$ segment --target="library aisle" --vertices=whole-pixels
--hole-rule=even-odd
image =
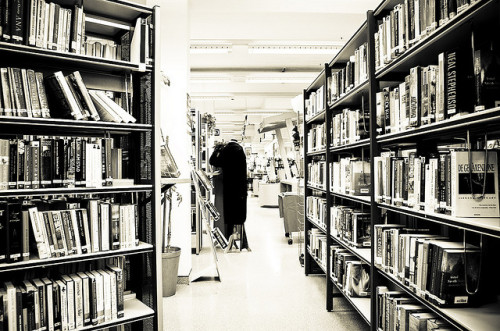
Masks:
[[[165,330],[329,330],[369,330],[368,326],[344,299],[335,299],[333,314],[326,311],[324,298],[325,288],[324,276],[305,276],[303,268],[299,264],[297,244],[288,245],[284,236],[283,221],[279,217],[277,208],[262,208],[258,206],[258,198],[248,196],[248,211],[246,225],[251,252],[232,253],[224,254],[219,248],[217,252],[222,282],[214,281],[193,282],[188,285],[178,285],[176,295],[163,299],[163,317]],[[205,247],[201,254],[192,259],[195,268],[197,259],[209,258],[210,251]]]

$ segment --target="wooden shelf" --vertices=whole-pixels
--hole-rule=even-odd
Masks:
[[[0,42],[0,52],[1,56],[14,56],[26,61],[26,64],[35,59],[42,59],[48,61],[56,61],[55,66],[58,63],[64,64],[68,66],[82,68],[97,70],[101,72],[120,72],[124,73],[131,72],[137,72],[152,71],[152,66],[143,64],[133,63],[127,61],[113,60],[66,52],[63,52],[10,43]]]
[[[370,145],[370,140],[371,139],[367,138],[366,139],[362,139],[354,143],[344,145],[340,146],[331,146],[329,150],[332,153],[339,153],[358,148],[368,148]]]
[[[378,143],[384,144],[395,143],[417,139],[435,139],[439,136],[448,136],[453,133],[465,133],[465,130],[476,128],[483,131],[489,126],[497,128],[500,121],[500,107],[490,109],[461,116],[423,126],[413,129],[400,132],[385,134],[376,137]]]
[[[97,132],[108,131],[124,133],[134,131],[134,132],[139,131],[141,132],[152,131],[153,126],[149,124],[121,123],[97,121],[90,121],[50,118],[32,118],[24,117],[0,116],[0,127],[22,127],[24,131],[41,130],[49,131],[56,129],[60,132],[62,131],[73,132],[77,129],[79,133],[83,132]]]
[[[338,193],[334,192],[330,192],[331,195],[338,197],[342,199],[346,199],[357,202],[369,205],[371,204],[371,200],[370,196],[355,196],[347,194]]]
[[[459,44],[463,43],[464,36],[469,36],[471,27],[469,23],[473,21],[478,23],[490,21],[496,17],[497,9],[494,7],[496,0],[484,0],[470,6],[465,10],[451,19],[445,24],[439,27],[430,35],[419,41],[405,52],[382,68],[378,69],[375,74],[377,79],[384,80],[393,73],[400,73],[409,74],[411,68],[423,64],[422,59],[436,63],[438,54],[444,51],[455,48]],[[390,7],[385,7],[388,11]]]
[[[354,106],[360,108],[362,100],[362,94],[366,95],[366,99],[368,100],[369,85],[367,79],[365,81],[345,93],[345,95],[341,97],[332,103],[329,107],[330,110],[333,110],[337,108],[350,106]]]
[[[140,192],[147,192],[153,189],[152,185],[134,185],[132,186],[107,186],[99,188],[75,187],[77,188],[65,188],[61,187],[37,189],[26,189],[4,190],[0,190],[0,197],[15,197],[55,195],[60,196],[60,195],[77,194],[110,194],[117,193]]]
[[[498,330],[498,325],[500,325],[500,297],[496,302],[477,307],[441,308],[416,295],[412,290],[403,284],[393,276],[378,268],[377,269],[384,277],[398,286],[412,297],[447,321],[455,327],[459,329],[474,331],[476,330],[487,331],[491,331]]]
[[[371,325],[370,319],[371,320],[370,316],[371,306],[370,308],[371,302],[370,297],[352,297],[347,295],[343,289],[341,289],[334,279],[330,276],[330,280],[333,284],[338,290],[354,308],[368,325]]]
[[[137,299],[124,300],[124,317],[108,322],[103,323],[96,325],[84,327],[78,330],[98,330],[135,322],[154,317],[155,313],[153,309],[150,308],[139,300]]]
[[[307,124],[315,123],[320,122],[324,122],[326,112],[327,111],[323,110],[311,118],[307,120],[306,121]]]
[[[318,224],[318,222],[317,222],[308,216],[307,215],[307,220],[317,228],[323,232],[325,234],[327,234],[327,232],[326,228],[323,227]]]
[[[361,261],[367,264],[371,265],[371,248],[369,247],[361,248],[352,246],[349,244],[332,235],[330,235],[334,241],[336,243],[340,245],[347,250],[358,257]]]
[[[465,230],[500,238],[500,218],[467,218],[455,217],[448,215],[437,213],[429,213],[411,208],[405,207],[399,207],[384,203],[377,203],[378,207],[383,208],[398,213],[426,220],[445,225],[451,226]]]
[[[153,246],[149,244],[141,242],[138,246],[125,249],[105,251],[85,254],[72,255],[54,258],[42,259],[34,258],[27,261],[23,261],[12,263],[0,263],[0,272],[7,272],[41,267],[45,267],[58,265],[77,262],[95,260],[118,256],[131,255],[153,252]]]

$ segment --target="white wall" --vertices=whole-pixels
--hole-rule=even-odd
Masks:
[[[180,170],[182,178],[190,178],[190,167],[188,163],[191,152],[191,143],[187,131],[186,113],[187,109],[187,91],[189,71],[188,57],[189,41],[188,0],[145,0],[148,6],[160,5],[160,12],[161,26],[155,29],[161,33],[160,56],[161,54],[161,69],[170,80],[170,87],[162,84],[161,103],[162,110],[161,119],[161,125],[164,135],[169,136],[169,146]],[[190,184],[176,184],[177,191],[181,193],[183,201],[178,208],[175,204],[172,213],[172,235],[171,244],[181,248],[181,254],[179,266],[179,276],[189,276],[192,267],[191,258],[191,231],[190,212],[191,208],[190,197]]]

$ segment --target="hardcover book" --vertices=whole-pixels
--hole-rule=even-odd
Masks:
[[[461,217],[499,217],[498,167],[497,156],[496,152],[488,152],[486,165],[485,152],[481,151],[475,151],[471,152],[472,160],[469,161],[468,152],[464,151],[451,151],[451,212],[452,216]]]

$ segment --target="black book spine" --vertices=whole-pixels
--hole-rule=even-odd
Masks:
[[[23,239],[22,232],[21,205],[18,203],[8,203],[8,247],[7,262],[15,262],[21,260],[22,250],[22,245]]]
[[[82,210],[76,210],[77,223],[78,227],[78,232],[80,240],[81,249],[83,254],[88,253],[87,246],[87,244],[85,234],[83,220]]]
[[[2,263],[6,262],[7,258],[8,244],[8,210],[7,203],[5,202],[1,202],[0,200],[0,263]]]
[[[26,144],[24,140],[20,138],[17,142],[17,188],[20,189],[24,189],[25,187],[25,160]]]
[[[24,13],[24,8],[25,0],[12,0],[11,25],[11,40],[15,43],[20,44],[24,43],[24,37],[25,33],[24,31],[25,25],[24,18],[25,20]]]
[[[12,140],[10,141],[9,158],[9,189],[16,189],[17,187],[17,174],[18,152],[18,144],[16,140]]]
[[[40,187],[45,188],[52,186],[53,168],[53,139],[48,139],[42,138],[44,139],[40,139]]]
[[[40,142],[36,140],[37,141],[32,141],[31,140],[30,145],[32,164],[32,189],[39,189],[40,187]]]
[[[61,330],[61,305],[60,294],[61,296],[59,285],[54,281],[52,281],[53,285],[53,289],[52,293],[53,299],[53,314],[54,326],[54,330]]]
[[[11,13],[12,9],[11,7],[12,3],[10,2],[13,0],[4,0],[4,11],[1,13],[3,17],[3,32],[2,39],[5,41],[9,42],[11,39]]]
[[[25,145],[24,146],[25,150],[24,155],[24,189],[28,189],[32,187],[33,169],[32,156],[32,152],[29,141],[25,141]]]

